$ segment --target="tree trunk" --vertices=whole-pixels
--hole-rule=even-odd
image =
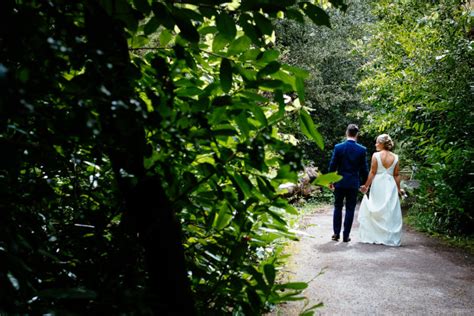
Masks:
[[[129,105],[129,99],[134,98],[133,81],[133,66],[130,61],[128,47],[123,26],[115,19],[109,16],[95,0],[87,1],[85,16],[89,53],[93,61],[86,69],[86,75],[95,81],[103,83],[103,87],[95,87],[103,101],[98,106],[102,129],[101,137],[113,167],[124,202],[124,210],[122,221],[128,231],[138,236],[145,253],[146,270],[149,276],[149,306],[157,315],[194,315],[195,311],[190,284],[185,266],[184,249],[182,243],[181,228],[173,212],[170,202],[161,185],[163,181],[157,176],[146,175],[143,164],[146,144],[144,123],[140,113],[126,108],[112,109],[112,99]],[[124,173],[132,177],[123,177]]]

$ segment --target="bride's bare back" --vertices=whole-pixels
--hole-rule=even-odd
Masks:
[[[395,159],[395,155],[388,151],[381,151],[380,153],[380,157],[382,165],[387,169],[391,167]]]

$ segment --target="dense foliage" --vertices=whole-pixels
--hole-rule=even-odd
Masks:
[[[373,25],[373,35],[360,45],[360,50],[370,62],[363,68],[366,78],[360,84],[366,102],[373,107],[366,115],[368,123],[374,132],[388,132],[402,143],[403,156],[405,165],[411,165],[415,170],[415,177],[422,182],[416,194],[416,202],[411,211],[416,216],[419,225],[426,230],[452,234],[468,233],[473,231],[474,216],[471,202],[474,192],[473,170],[474,148],[471,133],[474,127],[473,107],[474,97],[472,89],[473,81],[473,22],[467,4],[463,1],[448,0],[436,1],[411,0],[407,1],[379,1],[375,3],[374,13],[380,20]]]
[[[0,38],[0,142],[1,146],[0,201],[0,311],[15,313],[170,314],[259,314],[272,304],[297,298],[305,283],[276,284],[275,277],[278,261],[272,252],[271,243],[283,237],[295,238],[285,219],[287,214],[297,211],[276,193],[280,182],[295,181],[301,166],[302,151],[283,139],[277,128],[286,113],[285,95],[292,95],[299,104],[304,103],[303,82],[307,72],[280,62],[278,50],[273,49],[273,19],[287,17],[300,21],[306,16],[317,24],[326,25],[330,22],[324,10],[310,2],[282,1],[212,1],[206,0],[170,1],[126,0],[42,1],[2,0]],[[296,108],[302,132],[322,147],[321,137],[305,109]],[[335,178],[322,176],[316,181],[322,185]],[[342,1],[329,1],[337,7],[343,7]]]
[[[328,149],[332,147],[343,139],[345,130],[349,123],[363,123],[363,118],[356,114],[368,108],[362,101],[357,86],[362,77],[359,70],[366,61],[365,57],[356,53],[353,45],[368,36],[368,26],[372,23],[373,17],[370,11],[370,1],[357,0],[349,2],[349,7],[344,13],[331,7],[327,9],[330,19],[332,28],[328,28],[308,23],[301,24],[291,20],[282,20],[277,23],[277,44],[282,52],[282,59],[291,64],[302,68],[308,71],[310,75],[305,81],[305,88],[306,106],[324,138],[324,142]],[[304,150],[304,158],[306,162],[312,161],[322,170],[327,170],[331,154],[330,150],[323,151],[319,149],[301,133],[293,133],[298,143]],[[289,116],[285,123],[284,130],[295,130],[298,120]],[[359,141],[373,148],[372,138],[363,129],[363,133]]]

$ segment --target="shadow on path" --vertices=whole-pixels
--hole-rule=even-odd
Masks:
[[[285,281],[309,281],[322,270],[325,272],[310,283],[304,294],[310,301],[310,305],[323,301],[325,306],[317,310],[316,315],[472,315],[474,310],[474,262],[472,256],[441,244],[437,241],[409,229],[404,228],[401,247],[390,247],[382,245],[359,243],[358,238],[357,214],[351,235],[352,242],[347,243],[331,241],[332,229],[332,206],[326,206],[310,216],[305,216],[303,230],[313,238],[302,238],[293,248],[298,249],[289,262]],[[292,302],[280,306],[271,314],[288,316],[297,315],[301,312],[304,302]]]

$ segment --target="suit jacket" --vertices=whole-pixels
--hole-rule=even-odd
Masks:
[[[365,181],[368,175],[368,167],[366,157],[367,149],[363,146],[352,140],[346,140],[346,141],[336,145],[333,152],[329,167],[329,172],[337,171],[339,175],[343,176],[343,179],[334,184],[336,188],[359,188],[361,181]]]

